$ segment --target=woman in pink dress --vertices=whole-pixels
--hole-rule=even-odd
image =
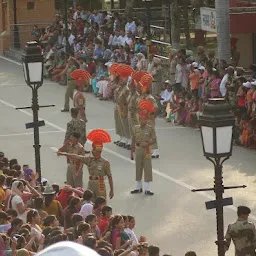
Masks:
[[[214,70],[212,76],[211,81],[209,87],[210,85],[210,97],[212,98],[216,98],[220,97],[220,85],[221,79],[219,78],[219,74],[217,70]]]

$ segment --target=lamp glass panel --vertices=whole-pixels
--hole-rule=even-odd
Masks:
[[[27,64],[23,63],[23,70],[26,83],[28,81],[27,76],[27,72],[26,65]]]
[[[28,63],[29,74],[30,78],[30,82],[33,83],[41,82],[42,78],[42,71],[43,67],[42,62],[35,62],[33,63]]]
[[[208,153],[213,154],[214,152],[214,144],[213,139],[214,141],[213,134],[213,128],[211,127],[202,126],[201,129],[202,134],[205,153]]]
[[[216,130],[216,134],[217,154],[223,154],[228,153],[231,151],[231,147],[232,137],[233,127],[231,126],[228,126],[224,127],[217,127]]]

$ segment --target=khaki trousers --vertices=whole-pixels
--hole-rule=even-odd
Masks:
[[[89,180],[88,184],[88,188],[87,189],[92,191],[93,193],[92,203],[93,202],[95,202],[96,198],[100,196],[101,196],[107,199],[106,194],[106,187],[104,191],[105,192],[101,192],[100,193],[99,188],[98,180]]]
[[[121,126],[121,122],[117,107],[117,105],[115,105],[114,108],[114,115],[115,127],[115,131],[117,135],[122,136]]]
[[[72,164],[68,164],[66,176],[67,184],[73,187],[73,188],[82,187],[83,187],[83,172],[81,172],[78,176],[74,177],[74,166]]]
[[[64,109],[69,110],[69,99],[73,100],[73,96],[75,88],[76,88],[76,84],[75,80],[68,80],[65,96],[65,98]]]
[[[135,152],[135,156],[136,174],[136,181],[140,181],[142,180],[143,170],[144,172],[144,181],[146,182],[150,182],[153,180],[152,169],[151,151],[149,156],[146,156],[146,154],[145,149],[140,147],[136,147]]]

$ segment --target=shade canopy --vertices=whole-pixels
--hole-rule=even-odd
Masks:
[[[204,106],[202,115],[200,115],[199,120],[200,125],[203,148],[204,154],[207,157],[215,158],[228,157],[232,155],[233,134],[233,130],[235,122],[234,114],[233,116],[230,105],[226,103],[224,99],[220,98],[209,99],[209,101]]]
[[[42,84],[43,82],[43,71],[44,57],[41,51],[41,49],[37,42],[33,41],[31,42],[27,42],[25,47],[24,52],[22,55],[22,61],[24,76],[25,80],[28,85],[35,84]]]

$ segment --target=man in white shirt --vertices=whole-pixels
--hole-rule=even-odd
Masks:
[[[136,26],[135,22],[130,18],[128,18],[128,21],[125,26],[125,32],[127,33],[129,31],[134,35],[136,32],[137,27]]]
[[[71,32],[68,39],[68,41],[70,46],[74,46],[73,45],[75,41],[75,37]]]
[[[126,36],[125,43],[125,44],[129,45],[130,48],[133,42],[132,37],[131,39],[132,34],[131,31],[128,31]]]
[[[124,47],[126,42],[126,38],[124,30],[121,30],[120,33],[120,35],[117,40],[118,46],[123,46]]]
[[[163,91],[162,91],[160,95],[161,97],[161,98],[160,102],[162,106],[167,106],[165,105],[169,102],[172,103],[173,101],[173,93],[174,93],[172,89],[172,85],[171,87],[170,82],[168,79],[166,82],[165,80],[165,84],[167,88]]]
[[[83,196],[83,200],[81,209],[79,213],[83,218],[84,219],[89,215],[93,213],[93,205],[92,200],[91,202],[93,196],[93,192],[90,190],[85,190]]]
[[[226,69],[227,72],[222,79],[221,83],[220,84],[220,88],[221,96],[224,97],[226,96],[227,88],[226,88],[228,81],[230,77],[230,76],[234,76],[234,67],[230,66]]]

